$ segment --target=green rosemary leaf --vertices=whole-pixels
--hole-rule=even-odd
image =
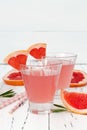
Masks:
[[[0,93],[0,97],[12,97],[16,94],[12,89],[10,90],[9,90],[1,94]]]
[[[64,106],[56,104],[53,104],[54,106],[66,109]]]
[[[68,111],[67,108],[61,105],[57,104],[52,104],[58,108],[54,109],[51,109],[51,112],[61,112]]]
[[[0,96],[1,97],[12,97],[16,94],[10,93],[12,94],[4,95]]]
[[[9,94],[9,93],[13,92],[12,88],[11,90],[9,90],[1,94],[0,95],[1,96],[5,94]]]
[[[62,112],[67,111],[67,109],[51,109],[52,112]]]

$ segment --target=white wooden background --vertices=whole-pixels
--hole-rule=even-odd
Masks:
[[[87,45],[87,1],[85,0],[4,0],[0,0],[0,46],[1,44],[0,51],[0,62],[2,62],[4,57],[10,52],[14,51],[18,49],[25,49],[31,44],[37,42],[47,42],[48,44],[48,50],[51,51],[64,51],[78,53],[78,62],[86,62],[87,57],[86,53]]]
[[[0,30],[3,31],[54,31],[52,30],[61,31],[87,31],[87,1],[85,0],[60,0],[24,0],[4,0],[0,0]]]

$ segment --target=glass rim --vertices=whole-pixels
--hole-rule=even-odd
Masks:
[[[44,64],[44,63],[40,65],[36,64],[38,65],[34,64],[27,64],[23,65],[25,64],[20,64],[20,70],[21,68],[32,67],[45,67],[45,66],[49,67],[53,65],[53,66],[62,65],[62,61],[56,61],[58,62],[54,63],[53,62],[49,64]],[[34,61],[33,59],[32,61]],[[35,59],[35,61],[36,61],[36,60]]]
[[[64,58],[77,57],[77,54],[76,53],[64,52],[47,52],[47,56],[50,57],[52,57],[52,55],[50,56],[49,54],[56,54],[54,55],[53,56],[53,57],[60,58]]]

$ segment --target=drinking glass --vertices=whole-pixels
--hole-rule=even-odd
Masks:
[[[70,84],[71,80],[72,74],[74,67],[77,56],[76,54],[72,53],[51,53],[53,52],[46,54],[49,56],[53,56],[58,58],[58,60],[62,62],[62,66],[59,78],[59,80],[58,84],[57,89],[61,89],[68,88]]]
[[[21,65],[21,71],[24,82],[25,88],[29,101],[30,107],[30,111],[34,113],[49,113],[52,105],[53,103],[53,101],[58,84],[58,80],[62,64],[56,59],[58,58],[45,57],[45,58],[38,60],[31,60],[29,63],[29,65]]]

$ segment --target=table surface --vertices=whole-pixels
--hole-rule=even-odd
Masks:
[[[18,103],[16,102],[11,104],[4,108],[0,110],[0,130],[80,130],[84,128],[84,130],[87,130],[87,115],[82,115],[69,112],[52,113],[50,114],[41,115],[33,114],[29,112],[29,104],[27,100],[23,105],[18,108],[15,112],[11,114],[9,113],[13,107]],[[0,92],[2,92],[6,90],[12,89],[18,93],[24,92],[24,86],[21,87],[17,86],[17,87],[6,85],[2,80],[3,75],[4,75],[11,69],[8,65],[2,64],[0,64]],[[85,64],[80,63],[82,64],[79,64],[75,65],[75,69],[79,69],[84,71],[87,72],[87,66],[86,62]],[[73,89],[76,91],[85,91],[86,93],[87,86],[79,88],[77,88]],[[58,103],[59,105],[61,102],[61,100],[59,96],[55,96],[54,102]],[[3,100],[8,100],[6,99],[0,99],[0,101]]]

